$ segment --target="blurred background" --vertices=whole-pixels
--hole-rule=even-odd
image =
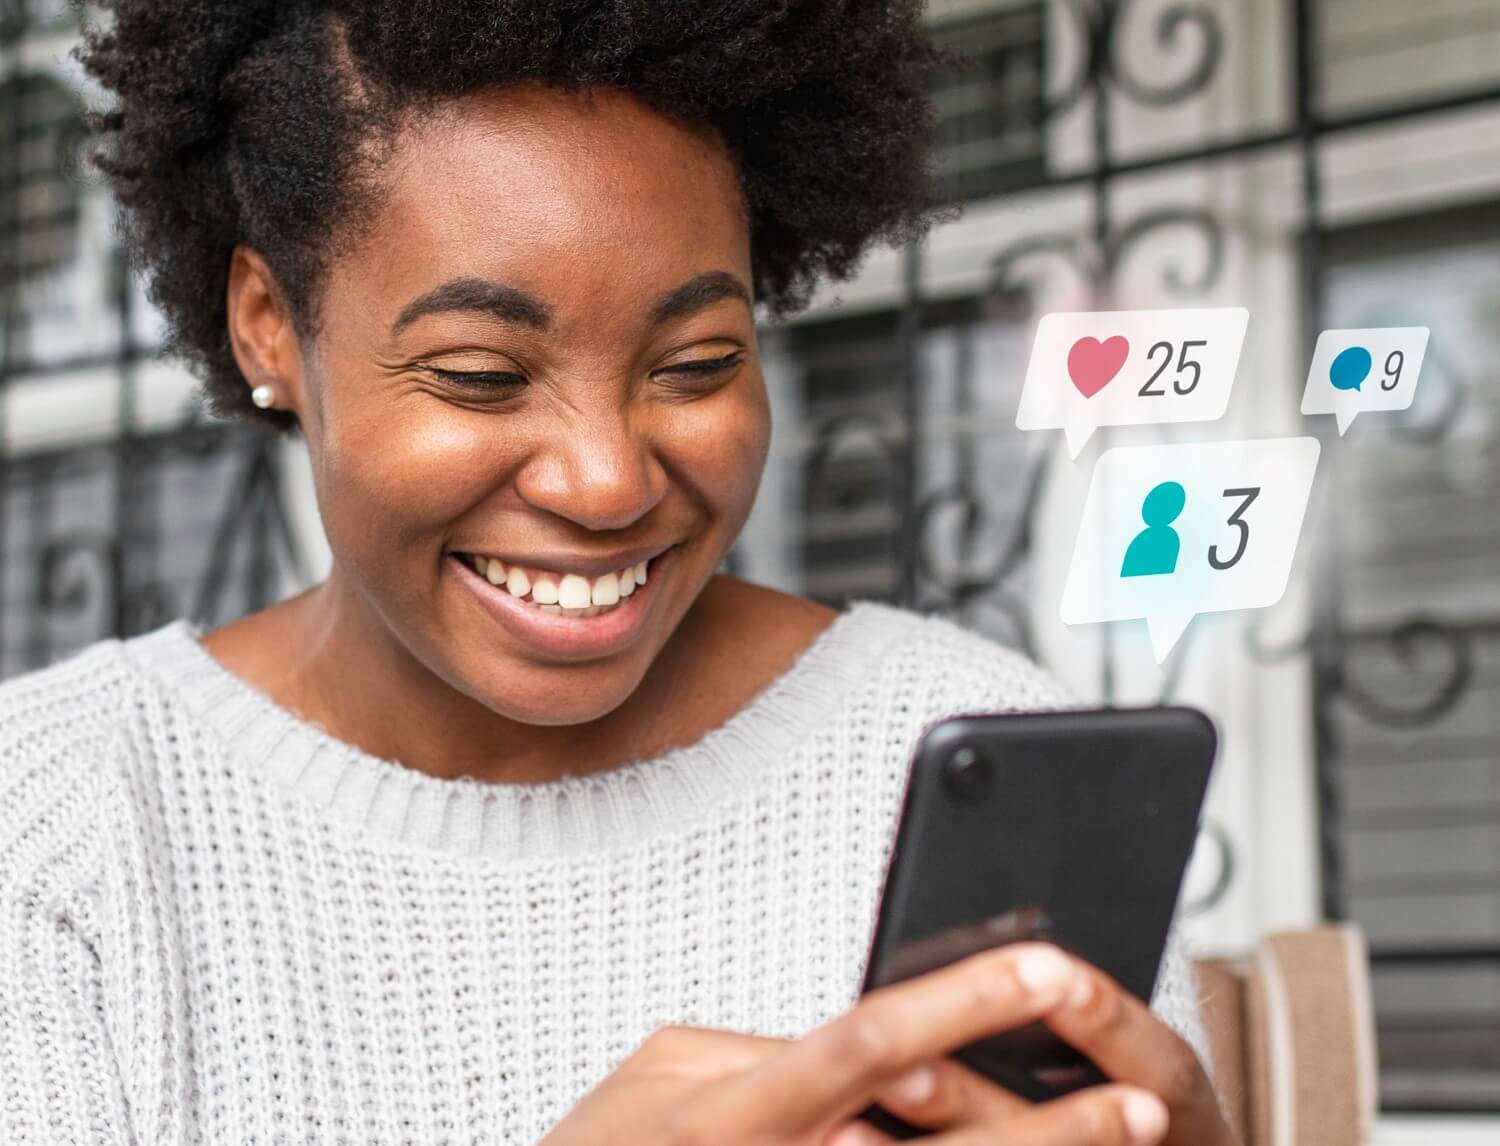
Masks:
[[[970,57],[937,81],[936,166],[943,196],[959,210],[919,249],[877,251],[856,280],[824,291],[806,315],[761,334],[775,417],[773,451],[755,511],[727,566],[739,575],[840,606],[870,596],[945,615],[1037,656],[1083,697],[1116,704],[1174,700],[1200,705],[1220,722],[1224,747],[1182,912],[1200,950],[1236,952],[1267,930],[1328,918],[1356,920],[1371,942],[1385,1142],[1500,1140],[1500,0],[929,0],[933,36]],[[84,163],[80,109],[95,100],[69,56],[78,19],[64,0],[3,0],[0,24],[0,677],[42,666],[100,637],[138,633],[184,614],[219,624],[318,581],[328,565],[301,444],[205,418],[183,369],[156,356],[161,323],[117,251],[110,197]],[[1091,463],[1110,445],[1295,434],[1323,437],[1322,457],[1289,593],[1273,609],[1199,617],[1167,663],[1156,666],[1141,622],[1067,628],[1056,616]],[[1048,310],[1245,305],[1251,322],[1228,415],[1218,423],[1102,430],[1074,463],[1056,433],[1022,435],[1013,424],[1035,321]],[[1296,412],[1314,338],[1324,327],[1430,326],[1422,384],[1410,411],[1363,417],[1344,438]],[[1437,1125],[1463,1125],[1470,1137],[1433,1138]]]

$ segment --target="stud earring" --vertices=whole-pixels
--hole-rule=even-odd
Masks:
[[[272,407],[276,398],[272,386],[263,383],[254,387],[251,393],[252,402],[258,407],[264,409]]]

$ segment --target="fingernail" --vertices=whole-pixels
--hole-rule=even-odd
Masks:
[[[901,1102],[913,1105],[924,1103],[935,1093],[937,1081],[935,1069],[928,1065],[922,1065],[909,1071],[896,1080],[891,1086],[892,1095]]]
[[[1168,1125],[1168,1113],[1164,1104],[1154,1095],[1134,1091],[1123,1098],[1123,1114],[1133,1142],[1144,1144],[1158,1143],[1165,1133]]]
[[[1061,995],[1073,975],[1073,968],[1067,959],[1053,947],[1038,947],[1025,952],[1018,957],[1015,967],[1016,976],[1026,990],[1035,996]]]
[[[828,1141],[826,1146],[877,1146],[881,1139],[868,1124],[861,1122],[853,1122],[838,1130]]]
[[[1067,1007],[1076,1008],[1086,1005],[1092,998],[1094,994],[1094,985],[1092,976],[1086,973],[1079,973],[1073,987],[1067,998]]]

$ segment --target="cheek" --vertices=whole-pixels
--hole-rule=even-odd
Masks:
[[[747,515],[757,492],[769,448],[771,424],[770,411],[764,385],[739,388],[706,402],[694,403],[675,408],[668,437],[674,471],[684,481],[731,517]]]
[[[495,420],[413,396],[386,409],[343,410],[331,403],[324,431],[320,463],[324,519],[333,552],[350,560],[373,554],[385,568],[406,558],[425,562],[431,554],[422,546],[492,490],[496,474],[504,471],[507,435],[496,427]]]

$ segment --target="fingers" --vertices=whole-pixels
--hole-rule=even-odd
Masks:
[[[1105,973],[1083,961],[1068,957],[1076,982],[1063,1004],[1047,1015],[1044,1021],[1054,1032],[1089,1057],[1109,1078],[1145,1088],[1164,1098],[1175,1109],[1211,1096],[1203,1069],[1191,1047],[1142,1002]]]
[[[899,1141],[865,1122],[850,1122],[830,1134],[825,1140],[823,1146],[888,1146]]]
[[[944,1058],[913,1068],[875,1093],[875,1101],[892,1114],[916,1126],[941,1130],[965,1122],[999,1122],[1029,1108],[1030,1103],[956,1060]]]
[[[1134,1087],[1115,1084],[1087,1088],[1062,1098],[1036,1105],[1000,1123],[969,1124],[923,1139],[933,1146],[991,1146],[1001,1140],[1008,1146],[1156,1146],[1164,1140],[1170,1122],[1165,1104],[1154,1094]]]
[[[922,1138],[933,1146],[991,1146],[1000,1141],[1007,1146],[1156,1146],[1163,1141],[1169,1127],[1168,1109],[1154,1094],[1132,1087],[1115,1084],[1085,1089],[1060,1099],[992,1117],[965,1121],[945,1132]],[[827,1138],[825,1146],[883,1146],[894,1140],[863,1123],[849,1123]]]
[[[848,1011],[715,1090],[713,1100],[725,1125],[759,1125],[769,1132],[791,1134],[827,1126],[864,1107],[881,1088],[912,1067],[940,1057],[980,1037],[1033,1022],[1062,1001],[1076,977],[1068,959],[1052,945],[1025,942],[982,952],[921,976],[871,991]]]

